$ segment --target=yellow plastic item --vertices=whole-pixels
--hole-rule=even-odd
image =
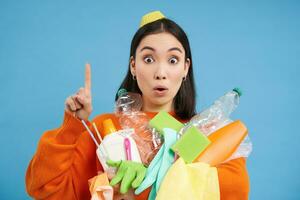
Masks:
[[[156,21],[160,19],[165,18],[165,16],[159,11],[155,11],[148,13],[143,16],[140,23],[140,27],[141,27],[149,23]]]
[[[208,164],[199,162],[195,163],[186,164],[182,158],[179,158],[169,169],[161,185],[157,194],[156,200],[167,200],[165,199],[180,200],[184,199],[193,200],[220,200],[219,184],[217,170],[215,167],[210,167]]]
[[[241,121],[237,120],[221,128],[210,135],[208,137],[211,142],[211,144],[196,158],[194,162],[203,162],[208,164],[211,166],[216,166],[230,157],[238,147],[247,134],[248,132],[246,127]]]
[[[111,119],[107,119],[103,121],[103,126],[104,130],[103,135],[104,133],[104,137],[109,134],[117,131]]]

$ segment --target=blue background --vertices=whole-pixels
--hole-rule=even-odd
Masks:
[[[188,35],[191,45],[196,79],[198,111],[208,106],[217,98],[234,87],[238,86],[243,89],[244,94],[237,110],[233,115],[232,119],[242,119],[249,129],[249,133],[254,145],[254,149],[248,161],[248,167],[251,183],[250,199],[299,199],[300,178],[299,149],[299,108],[300,96],[299,92],[300,14],[300,1],[225,1],[184,1],[86,1],[30,0],[24,1],[0,0],[0,74],[1,104],[0,127],[1,138],[0,149],[1,161],[0,170],[0,199],[29,199],[25,191],[24,177],[27,166],[36,149],[38,141],[44,131],[60,126],[63,119],[64,100],[84,84],[84,64],[89,61],[92,65],[92,86],[94,111],[91,117],[104,112],[112,112],[114,95],[127,70],[130,43],[133,35],[139,26],[140,18],[149,11],[160,10],[168,17],[181,25]]]

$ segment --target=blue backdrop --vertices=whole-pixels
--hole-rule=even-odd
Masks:
[[[131,39],[138,27],[141,16],[150,11],[159,10],[182,26],[188,35],[191,44],[197,88],[197,107],[199,111],[209,105],[217,98],[237,85],[245,91],[239,106],[232,118],[242,120],[248,126],[254,149],[248,161],[248,167],[251,183],[250,199],[299,199],[300,181],[299,177],[300,165],[297,160],[300,150],[298,129],[300,96],[299,92],[300,14],[300,1],[225,1],[183,1],[105,1],[49,0],[39,1],[30,0],[24,1],[0,0],[0,78],[1,96],[0,101],[1,109],[0,122],[1,142],[0,199],[30,199],[26,193],[24,179],[27,166],[36,149],[38,141],[44,131],[58,127],[63,120],[64,100],[84,84],[84,65],[88,60],[92,65],[92,85],[94,112],[91,117],[104,112],[112,112],[115,93],[127,69]]]

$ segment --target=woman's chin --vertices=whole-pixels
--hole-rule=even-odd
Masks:
[[[170,103],[170,100],[166,99],[156,99],[158,98],[154,99],[151,103],[151,106],[146,107],[146,111],[147,110],[154,112],[158,112],[162,110],[167,111],[167,112],[171,110],[172,106],[171,107],[172,103]]]

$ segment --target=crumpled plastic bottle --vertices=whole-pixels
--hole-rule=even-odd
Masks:
[[[142,105],[142,100],[141,95],[137,93],[127,92],[126,89],[120,89],[118,92],[118,98],[115,104],[115,113],[119,120],[122,129],[128,129],[132,128],[135,130],[135,134],[132,135],[132,137],[135,141],[137,145],[140,155],[142,161],[146,166],[149,165],[152,160],[161,146],[162,140],[159,134],[154,129],[149,127],[149,123],[150,119],[145,113],[141,111]]]
[[[234,122],[230,118],[231,113],[236,109],[239,103],[240,98],[242,94],[241,90],[239,88],[235,88],[224,95],[219,98],[208,108],[196,115],[179,131],[179,136],[183,135],[186,130],[191,126],[197,127],[204,135],[208,136],[215,131],[232,122]],[[248,157],[252,150],[252,143],[248,135],[247,135],[240,145],[230,158],[229,157],[226,161],[236,158],[241,157]]]

